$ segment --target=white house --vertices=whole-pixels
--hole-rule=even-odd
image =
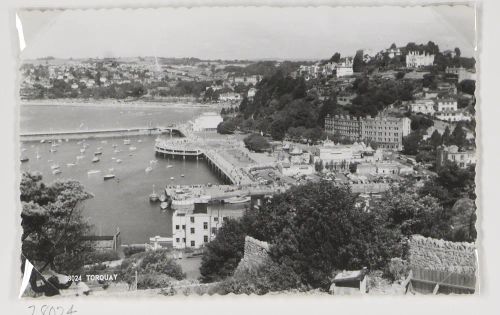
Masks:
[[[421,99],[423,100],[417,100],[413,102],[410,106],[411,112],[418,113],[420,113],[432,115],[435,113],[435,104],[433,100],[425,99]]]
[[[217,232],[222,226],[225,221],[230,218],[238,218],[242,216],[245,210],[230,210],[226,209],[222,210],[208,209],[202,213],[197,213],[193,210],[184,211],[178,210],[175,211],[172,217],[172,230],[173,234],[172,238],[173,248],[177,249],[188,248],[199,248],[204,246],[216,237]]]
[[[442,98],[437,100],[437,110],[438,112],[453,111],[457,111],[457,100],[452,98]]]
[[[425,53],[421,53],[414,51],[410,51],[406,56],[406,66],[409,68],[418,68],[428,66],[432,66],[434,62],[434,55]]]

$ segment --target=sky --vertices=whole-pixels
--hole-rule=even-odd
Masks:
[[[357,49],[370,49],[375,52],[389,47],[393,42],[402,47],[408,42],[425,43],[432,39],[442,50],[460,48],[463,56],[473,56],[475,44],[475,16],[473,7],[459,5],[453,6],[401,7],[289,7],[285,8],[271,7],[217,7],[183,8],[119,9],[40,11],[18,11],[26,46],[20,56],[22,60],[49,56],[64,58],[157,56],[162,57],[195,57],[203,59],[301,59],[327,59],[336,52],[340,52],[343,56],[354,55]]]

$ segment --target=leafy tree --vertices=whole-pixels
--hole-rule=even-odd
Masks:
[[[399,187],[394,187],[384,193],[383,197],[378,202],[375,207],[378,211],[382,213],[386,212],[388,223],[390,227],[398,228],[404,236],[408,237],[414,234],[420,234],[427,237],[440,238],[446,237],[450,229],[451,225],[449,215],[440,204],[439,200],[429,195],[424,196],[420,196],[414,188],[407,184]]]
[[[412,155],[416,155],[420,146],[422,140],[422,136],[420,132],[416,131],[412,132],[407,136],[403,138],[403,150],[404,154]]]
[[[447,126],[442,136],[442,143],[447,146],[451,144],[451,132],[449,128],[449,126]]]
[[[467,144],[466,135],[461,123],[458,123],[452,132],[450,142],[460,148],[462,148]]]
[[[476,213],[476,207],[474,201],[467,198],[463,198],[456,201],[452,208],[452,216],[451,220],[452,228],[452,234],[451,236],[453,241],[475,242],[477,236],[477,232],[475,226],[477,218]]]
[[[48,186],[43,183],[41,175],[28,173],[23,173],[20,186],[21,190],[22,213],[21,214],[23,231],[22,240],[22,251],[24,256],[41,272],[48,267],[58,272],[67,273],[79,270],[85,262],[83,257],[92,251],[91,245],[83,238],[90,232],[91,226],[81,217],[81,206],[83,201],[92,197],[79,182],[71,180],[57,181]]]
[[[234,121],[232,119],[228,119],[218,124],[220,125],[217,126],[217,132],[220,134],[233,134],[236,129],[236,125]]]
[[[225,222],[219,230],[215,239],[207,244],[206,250],[203,255],[200,269],[201,275],[201,280],[204,282],[211,282],[218,281],[232,275],[243,255],[245,236],[245,231],[241,222],[233,219],[230,219]]]
[[[249,234],[257,238],[272,243],[271,256],[274,262],[281,266],[287,266],[300,276],[302,283],[314,287],[327,288],[330,284],[329,278],[334,270],[343,269],[355,269],[363,267],[379,268],[385,265],[390,258],[400,254],[399,234],[393,229],[388,229],[383,226],[386,219],[372,212],[366,212],[356,205],[356,197],[350,191],[349,187],[339,187],[329,182],[320,182],[292,188],[283,194],[275,195],[272,200],[255,211],[248,213],[248,222]]]
[[[353,60],[353,71],[356,72],[363,72],[365,65],[363,59],[363,50],[357,50]]]
[[[458,85],[458,90],[462,92],[470,95],[474,95],[475,91],[475,80],[465,79],[467,80],[462,80]]]
[[[270,148],[270,144],[267,140],[267,139],[262,136],[258,134],[252,134],[248,136],[243,140],[247,148],[250,150],[258,152],[262,152],[267,150]]]
[[[441,145],[443,141],[442,137],[438,130],[436,128],[432,134],[429,141],[430,141],[430,144],[435,148]]]
[[[283,140],[285,136],[287,128],[287,123],[283,120],[275,120],[271,125],[270,129],[271,135],[274,140]]]
[[[335,63],[339,63],[340,61],[341,56],[340,53],[336,52],[335,55],[334,53],[330,59],[330,61]]]

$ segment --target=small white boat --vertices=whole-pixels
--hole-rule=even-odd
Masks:
[[[91,175],[96,174],[102,172],[99,170],[91,170],[86,173],[89,175]]]
[[[116,149],[114,151],[115,154],[121,152],[120,150]]]
[[[161,202],[165,202],[167,198],[165,194],[161,194],[159,199],[160,199]]]
[[[124,145],[130,145],[131,142],[130,139],[124,139],[123,141]]]
[[[102,147],[97,147],[97,150],[100,151],[102,150]]]
[[[116,159],[117,164],[118,163],[121,163],[123,161],[120,159]]]
[[[59,169],[54,169],[52,172],[53,175],[56,175],[61,173],[62,171]]]
[[[40,159],[41,157],[37,149],[36,154],[36,159]]]
[[[60,144],[63,140],[62,139],[58,139],[58,141]]]
[[[104,175],[103,179],[106,181],[107,180],[115,178],[115,175],[113,174],[108,174]]]
[[[170,180],[174,180],[175,178],[174,177],[170,177]]]
[[[147,173],[151,172],[151,171],[154,169],[150,166],[146,168],[145,171]]]
[[[95,156],[92,160],[92,163],[96,163],[100,161],[99,157]]]
[[[129,149],[129,151],[135,151],[137,148],[133,146],[130,146]]]
[[[167,165],[166,168],[172,168],[174,166],[172,165]]]
[[[52,142],[51,146],[54,147],[60,146],[59,145],[59,144],[55,142]]]
[[[158,195],[155,191],[155,185],[153,185],[153,191],[149,196],[150,203],[151,202],[157,202],[159,200],[159,196]]]
[[[71,163],[67,163],[67,165],[66,163],[67,167],[72,167],[76,165],[77,164]]]
[[[179,176],[183,177],[186,175],[182,174]]]
[[[53,148],[52,148],[48,151],[52,153],[57,152],[57,149]]]
[[[80,149],[80,153],[84,153],[86,150],[87,149],[84,148]]]
[[[52,170],[55,170],[60,168],[61,167],[57,164],[53,164],[51,167]]]
[[[102,152],[101,151],[98,151],[94,152],[94,154],[95,156],[100,155],[102,155]]]
[[[80,155],[75,158],[78,160],[80,160],[86,157],[84,155]]]
[[[142,143],[142,139],[138,139],[137,141],[138,143]]]
[[[168,209],[168,203],[166,202],[161,202],[160,207],[163,211],[164,210]]]
[[[251,197],[247,196],[240,196],[238,197],[234,197],[227,199],[225,199],[225,202],[231,204],[236,204],[248,202],[251,200]]]
[[[41,138],[40,143],[45,143],[47,141],[44,139],[42,139]]]

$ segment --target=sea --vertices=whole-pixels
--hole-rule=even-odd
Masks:
[[[139,244],[149,242],[149,238],[157,235],[167,237],[172,236],[172,210],[162,211],[158,204],[150,203],[148,197],[152,192],[161,193],[166,184],[171,185],[219,184],[223,182],[210,169],[204,160],[167,159],[155,156],[154,147],[156,136],[127,137],[131,145],[124,145],[124,138],[110,138],[60,141],[56,147],[57,152],[50,152],[51,143],[29,142],[21,143],[21,156],[29,158],[27,162],[21,163],[21,171],[41,172],[44,182],[48,183],[61,179],[72,179],[80,181],[87,191],[93,194],[93,198],[83,203],[82,215],[93,225],[95,235],[110,235],[120,229],[123,244]],[[191,120],[207,109],[189,106],[184,107],[158,108],[104,106],[24,105],[20,109],[20,133],[56,131],[65,131],[158,126],[165,126]],[[102,152],[99,162],[92,162],[94,152]],[[60,166],[61,174],[53,174],[52,169],[56,165]],[[105,174],[114,174],[116,178],[108,180],[102,179]],[[153,171],[145,171],[150,166]],[[81,152],[86,143],[85,152]]]

